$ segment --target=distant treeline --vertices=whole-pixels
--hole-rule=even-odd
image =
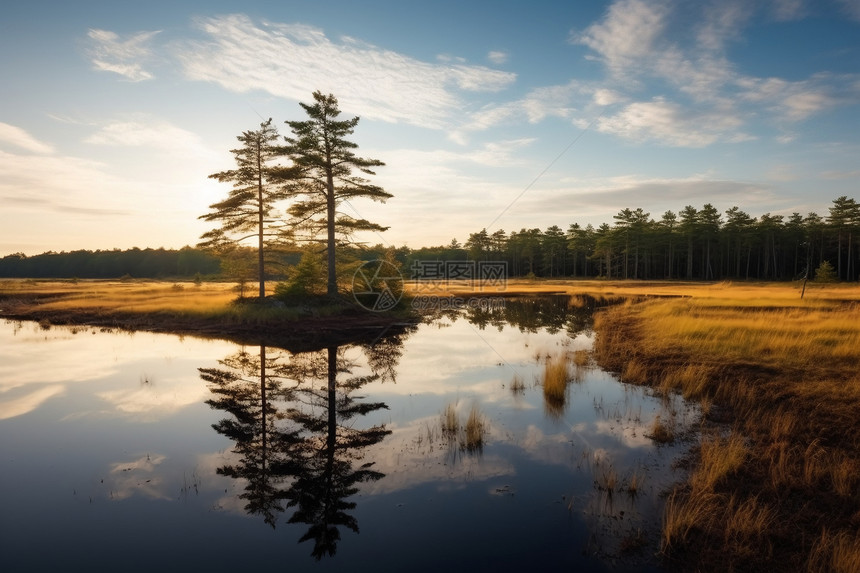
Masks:
[[[105,250],[80,250],[69,252],[49,252],[33,256],[26,256],[20,253],[13,254],[0,258],[0,277],[11,278],[116,278],[127,276],[138,278],[188,278],[198,276],[214,276],[220,273],[220,258],[199,249],[187,247],[178,250],[156,249]]]
[[[811,278],[823,262],[830,263],[840,280],[857,280],[860,230],[860,206],[855,199],[843,196],[833,201],[827,215],[793,213],[789,216],[766,214],[754,218],[735,206],[722,213],[709,203],[698,209],[689,205],[677,213],[668,210],[658,220],[642,209],[624,209],[614,216],[614,225],[605,223],[597,227],[573,223],[565,230],[555,225],[543,230],[535,228],[506,233],[503,229],[489,233],[486,229],[469,235],[464,245],[455,240],[449,245],[411,250],[407,260],[444,260],[501,261],[507,264],[509,276],[568,277],[602,277],[619,279],[758,280],[792,280],[805,276],[809,268]]]
[[[793,213],[789,216],[765,214],[754,218],[735,206],[722,213],[708,203],[700,209],[688,206],[677,213],[666,211],[658,221],[641,209],[624,209],[614,216],[614,224],[590,225],[570,224],[566,231],[555,225],[543,230],[536,228],[512,232],[483,230],[471,234],[463,245],[455,239],[448,245],[413,249],[380,245],[362,248],[347,246],[340,251],[347,259],[360,260],[383,258],[399,262],[404,278],[416,278],[416,269],[425,273],[427,261],[474,262],[504,262],[509,277],[601,277],[618,279],[759,280],[791,280],[803,277],[809,268],[811,279],[823,261],[831,264],[839,280],[857,280],[860,249],[860,203],[844,196],[834,200],[827,215]],[[50,253],[33,256],[13,254],[0,259],[0,277],[45,278],[118,278],[126,275],[137,278],[190,278],[198,275],[214,278],[251,280],[256,262],[256,250],[242,247],[220,256],[199,248],[186,247],[178,250],[144,249]],[[300,258],[302,249],[295,246],[281,251],[272,250],[267,254],[269,279],[286,279]]]

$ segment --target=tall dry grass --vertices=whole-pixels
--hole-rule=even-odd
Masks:
[[[0,296],[38,297],[41,309],[58,311],[77,309],[107,312],[152,313],[164,312],[185,313],[201,313],[226,312],[232,302],[237,296],[232,283],[205,283],[198,285],[191,282],[143,281],[80,281],[3,281],[0,285]]]
[[[496,287],[483,285],[479,294],[527,294],[566,293],[572,296],[571,304],[575,306],[578,302],[577,296],[586,295],[604,301],[657,296],[692,298],[705,304],[751,308],[780,306],[807,308],[815,306],[825,306],[835,301],[860,301],[860,290],[855,283],[824,285],[807,284],[804,299],[800,298],[802,287],[801,283],[732,282],[726,281],[715,283],[672,281],[553,279],[525,280],[510,279]],[[452,282],[438,292],[442,297],[475,294],[475,287],[466,280],[460,283]],[[406,282],[405,292],[419,292],[423,284]]]
[[[557,416],[562,414],[566,404],[567,386],[571,377],[569,363],[566,355],[562,353],[558,355],[549,357],[545,360],[542,382],[545,409],[549,414]]]
[[[858,569],[860,546],[854,536],[860,523],[860,414],[860,306],[855,301],[860,289],[856,286],[827,291],[816,289],[811,298],[787,297],[785,287],[715,285],[687,298],[641,300],[608,308],[597,317],[595,356],[601,365],[620,373],[622,380],[651,385],[665,392],[676,391],[707,406],[702,411],[732,425],[729,437],[705,437],[696,451],[696,463],[687,482],[668,497],[664,515],[663,542],[667,557],[686,567],[704,571],[762,569],[781,571]]]
[[[483,449],[489,429],[489,424],[477,404],[472,405],[465,422],[461,421],[460,414],[456,403],[448,403],[442,413],[440,421],[441,434],[447,439],[449,449],[457,449],[470,454],[480,454]]]

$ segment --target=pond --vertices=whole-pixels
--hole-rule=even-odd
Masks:
[[[590,363],[592,300],[564,296],[506,300],[443,312],[419,325],[391,328],[374,339],[298,352],[272,346],[243,346],[227,341],[16,322],[0,323],[0,485],[4,499],[0,528],[4,571],[49,571],[86,566],[96,570],[140,571],[149,569],[226,571],[259,564],[300,571],[577,570],[658,570],[659,525],[666,487],[684,477],[674,464],[686,444],[658,444],[648,436],[658,415],[680,434],[694,427],[699,413],[676,397],[661,397],[622,382]]]

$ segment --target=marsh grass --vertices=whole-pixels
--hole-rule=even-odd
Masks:
[[[645,436],[660,444],[667,444],[675,442],[675,435],[674,424],[665,421],[661,415],[657,415],[654,420],[649,433]]]
[[[665,395],[675,392],[702,404],[703,419],[716,413],[733,427],[728,436],[706,434],[694,452],[694,465],[688,481],[670,494],[665,505],[662,543],[666,557],[679,562],[681,568],[705,571],[763,569],[777,571],[859,570],[860,546],[855,535],[860,518],[860,379],[856,366],[860,361],[860,289],[856,285],[812,290],[802,301],[790,286],[720,284],[687,289],[686,298],[641,300],[605,309],[596,317],[595,357],[601,366],[620,373],[622,380],[652,385]]]
[[[441,434],[446,439],[449,449],[456,449],[471,454],[479,454],[483,451],[486,435],[489,430],[489,424],[478,406],[473,404],[466,419],[465,423],[461,422],[459,411],[456,403],[448,403],[443,411],[440,421]]]
[[[543,390],[545,412],[552,417],[560,417],[564,412],[566,406],[567,392],[567,386],[571,376],[568,360],[565,352],[554,356],[548,356],[545,361],[541,383]]]
[[[443,412],[441,422],[441,430],[442,434],[449,442],[456,441],[459,434],[460,428],[459,413],[458,415],[456,404],[452,403],[449,403]]]
[[[626,491],[629,496],[634,499],[638,496],[643,486],[644,480],[644,475],[640,473],[638,469],[634,469],[626,480]]]
[[[468,416],[461,439],[461,449],[470,452],[480,452],[483,448],[485,435],[487,431],[487,424],[482,414],[476,405],[473,405]]]
[[[717,484],[723,481],[740,469],[747,460],[748,451],[742,437],[737,433],[732,433],[729,437],[725,438],[716,437],[704,438],[699,442],[699,463],[689,482],[694,490],[705,491],[712,491]]]
[[[580,369],[584,369],[590,366],[591,362],[591,354],[589,350],[580,349],[573,352],[572,362],[576,368]]]
[[[674,281],[641,281],[540,279],[527,281],[509,278],[495,294],[489,286],[482,287],[482,294],[517,295],[563,293],[570,295],[569,306],[585,306],[583,294],[604,303],[655,296],[679,299],[693,299],[700,304],[718,307],[731,306],[751,309],[775,306],[805,308],[830,305],[835,301],[860,301],[860,289],[856,284],[848,283],[823,286],[808,284],[804,298],[800,298],[802,283],[737,282],[727,281],[716,283]],[[474,293],[474,288],[466,280],[459,284],[454,282],[447,285],[439,296],[456,296]],[[419,292],[423,286],[420,282],[406,283],[406,292]]]
[[[64,310],[81,309],[107,312],[114,311],[138,313],[142,314],[163,312],[201,314],[229,312],[231,303],[237,298],[232,291],[233,283],[206,283],[196,287],[193,282],[138,281],[133,279],[115,281],[79,281],[75,282],[55,281],[4,281],[0,288],[0,296],[27,296],[37,298],[44,310]]]
[[[860,532],[856,531],[852,533],[847,531],[834,532],[825,527],[820,536],[814,544],[805,568],[811,573],[855,573],[860,570]]]
[[[304,326],[313,330],[315,320],[326,320],[336,317],[349,321],[410,320],[410,312],[399,309],[385,314],[364,312],[347,298],[313,297],[286,304],[271,298],[237,298],[233,283],[147,281],[128,279],[115,281],[93,280],[71,283],[67,281],[32,281],[12,280],[0,282],[0,309],[8,316],[26,317],[38,320],[44,318],[55,324],[86,324],[107,325],[136,330],[153,330],[173,332],[244,333],[251,327],[279,328],[283,323],[302,321]]]
[[[596,487],[600,490],[611,496],[617,490],[619,483],[618,475],[613,466],[604,467],[601,465],[595,481]]]
[[[510,391],[515,395],[520,395],[524,394],[526,387],[522,377],[518,374],[514,374],[509,386]]]

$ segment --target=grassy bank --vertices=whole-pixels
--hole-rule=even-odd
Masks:
[[[649,385],[662,392],[677,391],[689,399],[700,401],[710,420],[721,424],[706,424],[694,455],[690,480],[670,494],[664,518],[662,546],[671,563],[694,570],[860,571],[860,307],[858,286],[812,289],[801,301],[798,290],[786,285],[721,285],[680,293],[685,297],[632,301],[603,310],[596,319],[596,357],[603,366],[619,372],[623,381]]]
[[[376,336],[380,330],[410,320],[409,312],[389,313],[368,312],[349,300],[315,300],[300,304],[255,304],[253,298],[238,302],[234,284],[152,281],[141,280],[113,281],[93,280],[65,281],[3,280],[0,284],[0,316],[8,319],[35,320],[44,325],[84,324],[106,327],[224,338],[255,344],[263,340],[270,344],[299,349],[307,345],[313,346],[325,341]]]

